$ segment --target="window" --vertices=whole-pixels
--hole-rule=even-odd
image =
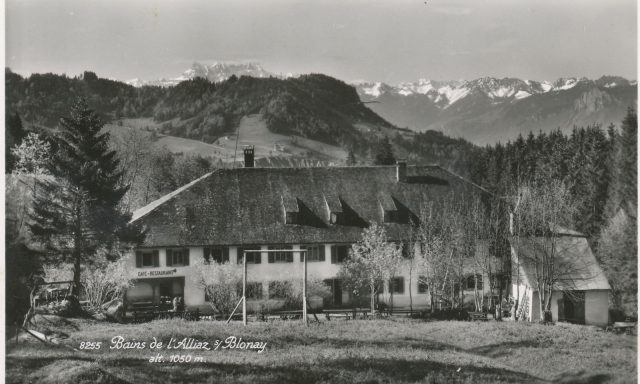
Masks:
[[[400,243],[399,246],[401,247],[402,251],[402,257],[406,259],[409,259],[413,257],[412,251],[414,250],[413,248],[413,244],[411,243]]]
[[[334,245],[332,246],[331,247],[331,264],[342,263],[348,256],[351,245]]]
[[[291,290],[291,283],[287,281],[270,281],[269,284],[269,299],[283,299],[287,297]]]
[[[308,262],[325,262],[325,245],[320,245],[318,246],[301,246],[301,250],[307,250],[306,254]],[[301,261],[304,261],[305,253],[300,253],[301,257]]]
[[[268,252],[268,263],[286,263],[293,262],[293,252]],[[278,245],[269,246],[269,250],[292,250],[292,246]]]
[[[494,274],[496,275],[492,275],[493,284],[494,288],[503,290],[506,289],[507,285],[507,280],[504,275],[500,274]]]
[[[404,277],[395,277],[389,281],[389,289],[390,293],[397,294],[404,294]]]
[[[181,249],[166,249],[166,266],[189,266],[189,248],[183,248]]]
[[[418,276],[418,293],[427,293],[428,291],[428,287],[427,280],[426,276]]]
[[[247,299],[260,300],[263,298],[263,286],[261,282],[247,282],[246,289],[246,293]],[[242,296],[242,281],[237,286],[237,292],[238,296]]]
[[[136,268],[140,268],[159,267],[159,250],[146,250],[142,251],[136,251]]]
[[[466,289],[469,290],[474,290],[476,285],[476,276],[477,278],[477,286],[478,290],[482,290],[483,286],[482,277],[482,275],[478,274],[476,275],[469,275],[467,278],[467,285]]]
[[[204,257],[207,262],[215,262],[219,264],[223,264],[224,263],[229,262],[229,247],[212,247],[210,248],[204,248]]]
[[[286,224],[299,224],[299,212],[286,212],[285,218]]]
[[[246,259],[247,264],[260,264],[261,262],[261,252],[248,252],[246,255],[247,261]],[[244,249],[242,248],[238,248],[237,251],[237,263],[242,265],[243,261],[243,255]],[[248,248],[252,250],[257,249],[261,248],[258,246]]]

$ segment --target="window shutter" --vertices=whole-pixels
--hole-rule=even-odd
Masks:
[[[189,248],[185,248],[184,250],[183,259],[183,264],[184,266],[188,266],[189,264],[189,254],[190,250]]]
[[[300,256],[300,261],[303,262],[304,262],[305,258],[305,253],[307,252],[300,252],[299,254]],[[300,250],[302,251],[307,250],[308,252],[309,248],[307,247],[302,246],[304,247],[300,247]]]
[[[259,253],[254,253],[253,259],[253,263],[258,264],[262,263],[261,262],[261,252],[257,252]]]
[[[275,261],[275,253],[273,252],[269,252],[268,255],[268,263],[274,263]]]
[[[153,253],[153,266],[155,267],[159,267],[159,252],[158,250],[154,250]]]
[[[229,262],[229,249],[228,247],[224,247],[223,250],[223,258],[222,262],[224,263]]]
[[[325,261],[325,247],[324,245],[320,245],[319,248],[319,261]]]
[[[140,251],[136,251],[136,268],[141,268],[142,266],[142,252]]]
[[[172,258],[172,250],[168,249],[166,251],[166,266],[171,266],[173,265]]]
[[[287,262],[293,262],[293,252],[288,252],[286,253],[287,257]]]
[[[332,264],[336,264],[337,262],[337,247],[335,246],[331,246],[331,262]]]
[[[211,260],[211,249],[209,248],[203,248],[203,255],[204,259],[206,262],[210,262]]]

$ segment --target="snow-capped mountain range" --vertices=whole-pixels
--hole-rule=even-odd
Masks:
[[[467,81],[463,80],[449,81],[420,80],[416,82],[391,85],[379,82],[359,82],[354,85],[362,101],[377,101],[366,106],[396,126],[409,128],[417,131],[436,130],[454,137],[462,137],[478,144],[488,144],[513,139],[519,134],[525,135],[529,132],[547,132],[559,128],[567,133],[575,126],[619,124],[629,107],[637,108],[637,82],[614,76],[604,76],[596,80],[584,78],[563,78],[552,81],[537,81],[512,78],[494,78],[488,77]]]
[[[380,82],[355,82],[354,85],[362,98],[369,99],[377,99],[384,95],[395,95],[402,96],[423,95],[440,108],[446,108],[469,95],[480,93],[485,95],[495,102],[503,102],[523,99],[538,94],[571,89],[580,83],[590,83],[607,88],[634,85],[636,81],[629,81],[621,77],[605,76],[595,81],[584,78],[561,78],[552,82],[546,81],[523,80],[516,78],[499,78],[486,77],[468,81],[464,80],[440,81],[421,79],[416,82],[406,82],[395,85],[391,85]]]
[[[628,107],[637,107],[637,83],[617,76],[604,76],[595,80],[571,77],[548,81],[523,80],[516,78],[503,78],[485,77],[473,80],[458,80],[440,81],[424,79],[392,85],[381,82],[356,81],[349,83],[354,87],[362,101],[377,101],[366,106],[392,124],[418,131],[437,130],[454,137],[462,137],[478,144],[493,143],[500,140],[508,140],[529,132],[548,131],[559,128],[568,133],[574,126],[618,124],[624,116]],[[292,74],[275,74],[266,70],[258,63],[217,62],[212,64],[196,63],[177,77],[152,81],[134,79],[126,82],[134,86],[153,85],[167,87],[195,78],[205,78],[213,82],[221,82],[232,76],[273,77],[283,78],[292,77]]]
[[[276,76],[276,74],[264,70],[260,64],[251,62],[246,63],[226,62],[215,62],[211,64],[204,64],[195,62],[192,67],[183,72],[180,76],[168,79],[164,78],[150,81],[137,78],[126,81],[126,83],[137,87],[148,85],[165,87],[170,86],[174,86],[183,81],[190,80],[196,78],[205,78],[212,82],[221,82],[233,76],[248,76],[262,78],[272,76]],[[288,77],[292,75],[288,74],[280,77]]]

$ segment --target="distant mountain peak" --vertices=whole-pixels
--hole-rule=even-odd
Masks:
[[[234,75],[239,77],[244,75],[261,78],[273,76],[273,73],[264,70],[260,64],[255,62],[215,62],[211,64],[203,64],[198,62],[194,62],[191,68],[185,71],[182,76],[187,79],[200,78],[204,78],[214,82],[221,82],[229,78]]]
[[[474,80],[461,80],[439,81],[421,78],[414,82],[404,82],[392,85],[381,82],[370,82],[360,81],[353,83],[361,96],[367,98],[379,98],[386,94],[404,96],[425,95],[440,108],[444,109],[472,94],[484,95],[495,102],[514,102],[535,95],[549,92],[569,90],[579,84],[593,84],[597,86],[608,88],[619,86],[627,86],[636,84],[621,77],[615,76],[604,76],[597,80],[590,80],[584,77],[580,78],[574,77],[560,78],[552,82],[548,81],[523,80],[518,78],[509,78],[482,77]]]
[[[210,64],[194,62],[190,68],[185,71],[178,77],[166,79],[165,78],[149,81],[143,80],[136,78],[125,82],[136,87],[147,85],[167,87],[168,86],[174,86],[181,82],[198,78],[203,78],[213,82],[222,82],[234,75],[238,77],[243,76],[248,76],[262,78],[268,77],[276,75],[264,69],[259,63],[255,62],[216,61]],[[293,77],[290,73],[279,77]]]

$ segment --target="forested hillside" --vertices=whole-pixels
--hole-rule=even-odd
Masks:
[[[464,140],[453,139],[434,131],[417,134],[411,131],[398,129],[374,113],[361,102],[354,88],[339,80],[320,74],[305,75],[290,79],[241,77],[233,76],[218,84],[201,78],[185,81],[173,87],[164,88],[151,86],[134,87],[121,82],[99,78],[91,71],[74,78],[53,74],[34,74],[25,78],[6,69],[6,84],[7,91],[6,110],[12,116],[17,113],[27,126],[55,128],[59,118],[67,112],[76,97],[84,97],[89,105],[107,122],[117,123],[123,119],[151,118],[154,123],[156,133],[198,140],[209,143],[234,132],[242,118],[249,115],[261,115],[272,133],[297,136],[341,147],[354,153],[357,163],[369,164],[375,155],[370,151],[381,140],[388,136],[398,155],[416,163],[438,163],[459,173],[466,174],[466,162],[473,146]]]
[[[362,104],[354,88],[340,81],[324,75],[306,75],[290,79],[239,77],[232,77],[220,83],[213,83],[201,78],[185,81],[173,87],[164,88],[148,86],[137,88],[120,82],[98,78],[93,72],[85,72],[82,77],[74,78],[51,74],[35,74],[25,79],[7,69],[6,75],[7,105],[8,111],[17,112],[26,120],[32,123],[53,127],[69,107],[75,97],[82,96],[107,121],[123,118],[152,117],[155,121],[164,123],[161,133],[211,142],[221,135],[232,132],[244,115],[261,114],[265,117],[269,130],[276,133],[292,134],[332,144],[351,145],[360,139],[356,124],[361,124],[377,131],[394,128]]]
[[[630,108],[625,119],[618,125],[611,125],[605,129],[599,126],[575,127],[569,135],[556,130],[548,134],[541,132],[536,135],[531,133],[525,138],[520,136],[514,141],[486,147],[478,153],[469,170],[469,174],[474,181],[501,196],[512,198],[517,194],[518,188],[527,182],[546,183],[552,180],[562,180],[571,191],[576,207],[575,219],[576,229],[587,235],[599,260],[603,265],[616,295],[617,305],[622,306],[633,312],[637,311],[637,224],[637,113]]]

